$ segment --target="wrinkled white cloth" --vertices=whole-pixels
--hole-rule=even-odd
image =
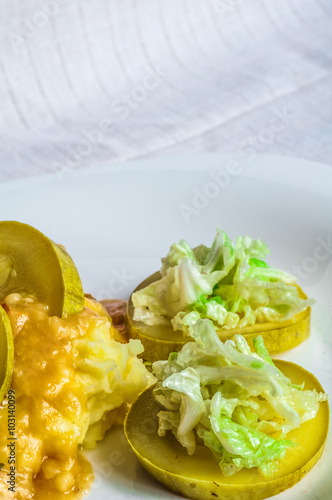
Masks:
[[[110,164],[143,157],[157,157],[210,152],[239,152],[248,159],[260,153],[279,154],[332,164],[332,4],[329,0],[187,0],[52,0],[3,0],[0,4],[0,103],[0,181],[52,171],[59,177],[68,172],[106,162]]]

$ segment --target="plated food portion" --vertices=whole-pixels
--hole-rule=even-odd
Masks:
[[[164,485],[190,498],[205,499],[209,498],[255,500],[266,498],[291,486],[310,470],[322,454],[328,430],[329,416],[327,397],[316,378],[297,364],[271,360],[270,354],[294,347],[307,338],[310,332],[310,308],[314,301],[307,298],[290,274],[269,266],[265,260],[269,251],[264,242],[245,236],[233,243],[220,228],[210,249],[202,245],[193,249],[185,240],[171,246],[159,272],[148,278],[133,293],[129,301],[110,299],[99,302],[84,292],[77,268],[65,249],[31,226],[13,221],[0,222],[0,498],[11,500],[76,500],[89,493],[93,483],[93,468],[84,455],[84,449],[94,448],[114,424],[125,425],[126,437],[140,463]]]
[[[278,353],[296,346],[308,337],[310,332],[310,307],[315,301],[308,298],[296,283],[296,278],[285,271],[271,267],[267,264],[266,259],[269,249],[261,240],[243,236],[238,237],[235,244],[230,240],[224,231],[217,227],[217,234],[210,249],[204,245],[193,248],[184,240],[172,245],[166,257],[162,259],[161,270],[150,276],[135,289],[129,300],[126,321],[130,337],[141,339],[144,346],[144,359],[151,361],[167,358],[170,352],[177,351],[190,339],[189,328],[199,319],[206,318],[212,320],[221,340],[233,339],[236,334],[242,334],[252,347],[253,338],[261,333],[266,347],[270,353]]]
[[[2,342],[6,341],[7,353],[14,351],[14,359],[1,353],[2,398],[0,409],[0,497],[10,500],[79,498],[90,490],[93,480],[93,470],[81,451],[85,448],[93,448],[115,421],[122,421],[128,407],[141,391],[153,382],[154,378],[137,356],[144,349],[139,341],[119,342],[123,336],[114,327],[110,317],[101,304],[84,296],[76,267],[65,251],[32,227],[15,222],[1,222],[0,227],[1,238],[7,238],[1,245],[1,258],[6,264],[2,269],[1,301],[2,305]]]
[[[128,441],[142,466],[158,480],[173,490],[193,499],[234,499],[259,500],[275,495],[296,483],[312,468],[322,454],[328,431],[329,413],[326,395],[315,377],[297,365],[281,361],[274,363],[265,347],[261,335],[254,339],[255,351],[251,351],[244,337],[236,334],[235,339],[221,342],[210,319],[199,319],[189,330],[191,339],[179,352],[171,354],[168,360],[153,363],[152,370],[158,380],[156,386],[142,393],[130,409],[125,422],[125,430]]]

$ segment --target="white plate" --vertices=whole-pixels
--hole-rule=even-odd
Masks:
[[[208,245],[213,241],[216,225],[220,225],[232,238],[242,234],[258,237],[267,243],[272,252],[269,262],[297,274],[301,286],[318,301],[313,308],[311,337],[300,346],[279,357],[301,364],[317,376],[328,393],[332,392],[332,168],[300,160],[262,156],[250,160],[238,155],[209,155],[138,162],[116,166],[106,166],[4,183],[0,186],[1,204],[1,219],[6,220],[17,220],[31,224],[56,241],[64,244],[74,259],[80,272],[85,290],[100,298],[111,297],[127,297],[132,289],[146,276],[159,267],[160,258],[166,254],[171,243],[185,237],[193,246],[202,242]],[[88,456],[93,460],[96,480],[88,500],[152,499],[158,497],[164,499],[179,498],[151,479],[137,463],[126,443],[120,429],[110,431],[102,444]],[[332,477],[329,469],[332,462],[331,432],[326,449],[318,465],[298,484],[291,489],[277,496],[278,500],[328,499],[332,490]]]

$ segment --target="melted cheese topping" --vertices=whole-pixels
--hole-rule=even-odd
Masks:
[[[6,308],[12,325],[15,349],[15,361],[11,389],[15,394],[15,439],[10,436],[8,425],[8,397],[0,406],[0,463],[4,464],[0,473],[0,498],[17,500],[71,499],[84,495],[90,488],[93,477],[92,469],[81,453],[82,445],[93,429],[93,439],[89,437],[91,448],[97,439],[101,439],[114,420],[116,408],[121,407],[147,385],[146,371],[135,352],[130,352],[129,344],[119,344],[113,340],[113,328],[108,318],[100,316],[88,308],[68,319],[49,317],[45,306],[13,294],[6,299]],[[117,351],[118,346],[128,351],[120,357],[128,371],[129,363],[138,369],[141,378],[127,400],[117,394],[115,402],[112,387],[107,386],[109,367],[103,368],[102,362],[98,365],[98,356],[102,358],[107,346],[108,352]],[[15,451],[15,492],[9,490],[10,456],[10,441]],[[98,419],[102,419],[100,428],[96,429]],[[97,396],[100,392],[103,398],[101,404]],[[102,390],[98,387],[99,379],[103,384]],[[99,378],[93,379],[95,371]],[[117,378],[122,381],[121,373]],[[114,369],[118,365],[113,361]],[[93,354],[89,360],[90,350]]]

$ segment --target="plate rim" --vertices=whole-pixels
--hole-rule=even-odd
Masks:
[[[201,171],[216,170],[205,164],[205,160],[211,163],[220,161],[229,162],[236,162],[242,169],[241,175],[248,177],[255,177],[259,174],[263,175],[267,180],[277,167],[279,171],[279,177],[281,171],[294,176],[298,175],[298,169],[302,169],[300,177],[296,180],[302,182],[309,177],[313,177],[315,181],[321,181],[320,176],[332,177],[332,165],[325,164],[302,158],[282,155],[256,154],[253,159],[246,159],[242,153],[221,153],[211,153],[179,155],[160,158],[142,158],[116,163],[103,162],[78,169],[74,168],[61,179],[55,172],[49,172],[1,181],[0,186],[0,193],[5,193],[13,189],[49,184],[53,182],[61,184],[92,176],[137,171],[147,171],[152,174],[162,171]],[[274,164],[280,160],[279,166]],[[321,172],[318,176],[317,169]],[[285,181],[289,180],[286,175]]]

